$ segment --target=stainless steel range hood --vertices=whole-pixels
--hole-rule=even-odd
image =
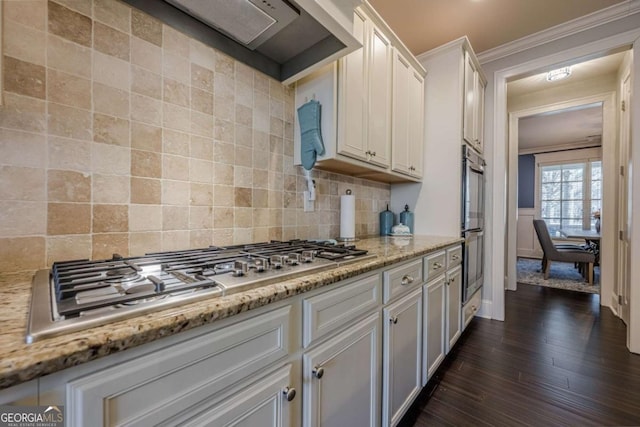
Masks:
[[[123,0],[133,6],[157,18],[167,24],[287,84],[291,83],[323,65],[333,61],[360,47],[360,42],[352,35],[353,11],[364,0],[142,0]]]

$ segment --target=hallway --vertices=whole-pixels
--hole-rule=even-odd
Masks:
[[[629,353],[625,345],[626,326],[606,308],[600,309],[597,295],[519,284],[517,292],[506,292],[506,322],[475,318],[448,357],[400,424],[404,426],[472,425],[640,425],[640,356]]]

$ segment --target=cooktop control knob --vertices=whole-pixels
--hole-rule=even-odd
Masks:
[[[235,262],[234,260],[233,272],[232,274],[237,277],[239,276],[243,276],[247,273],[248,269],[248,264],[246,261],[236,260]]]
[[[308,250],[304,250],[306,251],[302,251],[301,257],[301,261],[304,263],[309,263],[313,262],[314,258],[314,251]]]
[[[300,254],[294,253],[292,253],[287,255],[287,263],[290,265],[298,265],[300,262]]]
[[[269,262],[267,259],[259,258],[254,260],[254,267],[257,272],[263,272],[268,269]]]
[[[270,259],[270,263],[273,269],[278,269],[282,268],[284,260],[282,255],[271,255]]]

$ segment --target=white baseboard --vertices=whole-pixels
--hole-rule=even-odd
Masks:
[[[490,300],[482,299],[482,302],[481,307],[476,316],[483,318],[490,319],[492,319],[492,301]]]

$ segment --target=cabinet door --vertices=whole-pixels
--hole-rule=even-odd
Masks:
[[[463,136],[464,140],[471,144],[475,144],[476,137],[475,132],[476,127],[475,122],[476,116],[475,109],[478,101],[475,98],[475,90],[476,68],[470,56],[469,52],[465,52],[464,83],[464,104],[463,119]]]
[[[383,344],[383,426],[393,426],[397,424],[422,388],[421,368],[422,362],[422,288],[418,289],[384,309],[383,328],[384,339]]]
[[[371,24],[369,35],[369,47],[368,70],[369,78],[368,121],[367,134],[369,157],[369,162],[384,167],[390,167],[391,123],[391,89],[392,51],[390,42],[381,30]]]
[[[484,119],[484,108],[485,84],[480,77],[480,73],[476,72],[476,97],[477,101],[475,115],[476,113],[476,147],[481,154],[483,150]]]
[[[303,355],[303,425],[309,427],[378,426],[380,421],[379,400],[379,377],[380,365],[378,356],[379,314],[376,313]]]
[[[291,365],[287,365],[255,383],[247,386],[231,394],[225,399],[205,410],[194,417],[187,419],[177,419],[170,420],[160,425],[199,426],[207,425],[214,426],[271,427],[286,427],[294,425],[290,415],[290,406],[295,396],[295,389],[290,389],[291,379]],[[190,408],[190,414],[196,412],[198,408]]]
[[[408,89],[409,97],[408,101],[409,109],[408,132],[409,160],[409,164],[411,175],[421,178],[423,174],[424,142],[425,144],[424,129],[424,122],[425,118],[424,113],[425,98],[424,85],[424,78],[417,72],[412,67],[409,71],[408,82]]]
[[[423,316],[423,356],[422,385],[424,386],[431,377],[445,357],[445,325],[446,295],[445,276],[441,275],[423,287],[423,306],[425,312]]]
[[[461,324],[461,293],[462,280],[461,267],[459,266],[451,270],[446,273],[447,295],[447,345],[446,352],[449,352],[459,337],[462,329]]]
[[[392,169],[397,172],[411,174],[411,157],[409,151],[410,142],[409,138],[410,116],[410,86],[411,64],[394,48],[393,76],[392,141]]]
[[[367,87],[366,51],[368,44],[367,21],[365,16],[357,10],[354,13],[354,35],[363,43],[363,47],[353,52],[339,60],[338,99],[338,153],[362,160],[367,160],[368,155],[366,127],[367,103]]]

